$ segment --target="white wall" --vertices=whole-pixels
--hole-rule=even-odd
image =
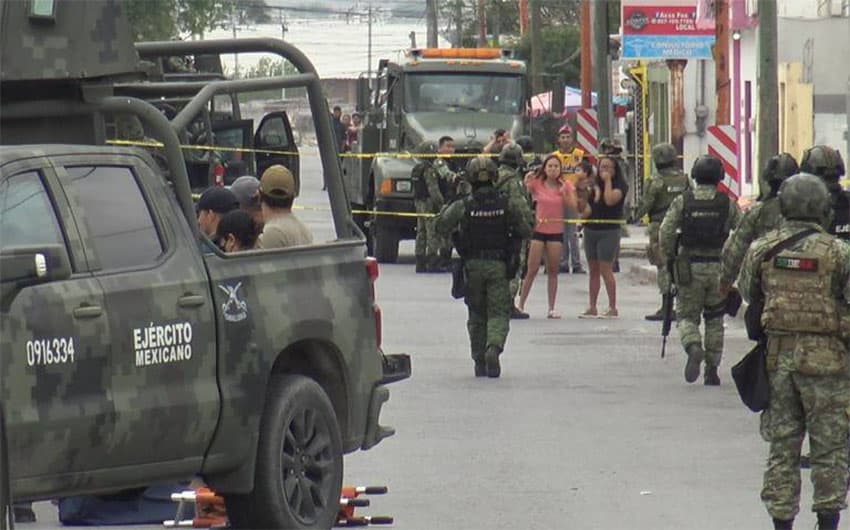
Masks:
[[[689,171],[697,157],[708,152],[707,133],[700,133],[697,129],[695,108],[701,103],[708,107],[708,116],[706,120],[706,127],[715,124],[716,101],[715,78],[715,63],[711,60],[689,60],[685,70],[685,126],[686,134],[684,142],[684,170]],[[704,101],[700,102],[701,84],[703,84]],[[701,76],[701,69],[705,69],[704,76]]]

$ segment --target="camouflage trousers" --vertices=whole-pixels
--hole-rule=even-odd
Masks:
[[[651,222],[647,228],[647,232],[649,239],[649,243],[647,249],[647,256],[650,264],[655,266],[657,270],[657,283],[659,291],[662,295],[667,293],[670,288],[670,279],[667,270],[666,264],[661,254],[659,238],[660,222]]]
[[[527,261],[528,245],[529,241],[523,241],[520,253],[520,265],[514,278],[510,279],[509,284],[509,291],[511,300],[513,300],[517,295],[520,289],[521,281],[524,276],[527,269]]]
[[[805,435],[808,431],[811,459],[811,479],[813,486],[813,511],[837,511],[846,507],[848,471],[848,429],[848,407],[850,403],[850,379],[846,374],[819,376],[807,375],[794,371],[792,351],[780,351],[776,370],[769,372],[770,388],[770,406],[761,415],[761,435],[770,445],[761,498],[772,517],[785,520],[794,518],[799,510],[801,484],[800,469],[800,453]]]
[[[417,217],[417,225],[415,243],[415,255],[420,258],[434,259],[444,250],[449,248],[445,238],[437,233],[435,226],[435,217]],[[439,212],[432,200],[414,200],[416,213],[421,214],[425,213],[430,214],[435,214]]]
[[[701,344],[706,354],[705,361],[708,366],[720,366],[724,340],[723,320],[725,300],[718,292],[720,264],[716,262],[709,263],[690,263],[691,279],[686,285],[677,284],[676,309],[677,327],[682,345],[686,349],[691,344]],[[704,322],[704,341],[699,329],[701,318]]]
[[[468,308],[468,319],[467,324],[473,359],[483,359],[486,348],[492,345],[503,348],[508,334],[510,313],[513,304],[509,292],[509,281],[506,277],[506,266],[503,261],[471,259],[466,262],[466,293],[465,302]]]

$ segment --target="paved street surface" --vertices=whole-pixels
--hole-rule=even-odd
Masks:
[[[545,277],[539,277],[527,306],[533,319],[513,322],[503,362],[502,379],[474,379],[468,351],[465,305],[449,297],[449,275],[415,275],[412,263],[412,241],[402,247],[403,264],[382,266],[377,292],[384,316],[384,350],[409,353],[413,356],[413,378],[394,385],[381,420],[397,429],[397,434],[370,451],[347,456],[345,484],[389,486],[389,495],[374,497],[365,514],[392,515],[401,529],[654,529],[768,529],[771,523],[758,497],[767,447],[758,434],[758,416],[747,411],[738,399],[728,370],[749,348],[740,319],[727,321],[727,350],[721,370],[721,388],[685,384],[682,374],[684,358],[674,329],[669,341],[667,359],[660,359],[660,324],[644,321],[643,315],[657,309],[656,288],[628,271],[642,261],[625,257],[618,278],[620,316],[619,320],[578,320],[575,316],[586,306],[587,276],[560,276],[558,303],[564,320],[546,320]],[[796,526],[812,529],[815,519],[809,510],[811,493],[808,471],[804,471],[803,508]],[[55,509],[47,503],[37,505],[39,523],[20,528],[57,528]],[[318,202],[319,184],[305,180],[302,204]],[[319,211],[302,213],[319,230],[329,227]]]

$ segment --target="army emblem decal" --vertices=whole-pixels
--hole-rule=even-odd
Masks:
[[[219,288],[227,294],[228,298],[222,305],[222,312],[225,320],[229,322],[238,322],[246,319],[248,315],[247,303],[239,298],[238,291],[242,284],[240,282],[233,286],[220,283]]]

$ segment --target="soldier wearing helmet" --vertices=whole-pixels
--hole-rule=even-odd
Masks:
[[[661,224],[659,237],[662,255],[665,262],[676,256],[674,270],[670,272],[678,289],[676,303],[677,327],[683,347],[688,357],[684,372],[686,382],[693,383],[699,377],[701,365],[705,360],[704,384],[708,386],[719,385],[718,367],[721,361],[724,338],[723,318],[727,299],[718,292],[721,251],[730,231],[739,224],[741,213],[736,203],[716,188],[725,175],[721,160],[709,155],[702,155],[695,162],[690,173],[697,186],[687,190],[673,200]],[[704,341],[699,328],[701,319],[705,324]]]
[[[436,217],[436,228],[444,237],[457,232],[457,249],[462,258],[462,272],[466,279],[465,302],[468,308],[468,328],[475,376],[499,377],[501,370],[499,361],[507,336],[512,305],[509,289],[509,280],[515,276],[518,265],[512,253],[516,246],[513,240],[529,238],[532,231],[529,208],[520,201],[511,201],[509,196],[494,187],[499,173],[496,165],[489,157],[477,157],[467,164],[466,176],[472,187],[471,194],[449,205]]]
[[[496,184],[496,188],[508,196],[509,200],[523,203],[531,212],[531,199],[525,186],[522,171],[524,167],[523,149],[516,143],[509,143],[504,146],[499,156],[498,178]],[[516,274],[510,281],[511,300],[514,300],[519,290],[520,282],[527,256],[527,240],[518,241],[520,265]],[[528,319],[529,315],[514,305],[511,310],[511,319]],[[528,220],[533,223],[533,219]]]
[[[663,296],[670,288],[668,275],[665,262],[661,257],[659,242],[659,230],[665,215],[673,200],[690,187],[687,175],[677,167],[678,154],[674,145],[669,143],[662,143],[654,146],[652,150],[652,158],[657,171],[645,187],[644,192],[634,216],[637,220],[649,214],[649,225],[647,231],[649,238],[649,244],[647,248],[647,255],[651,265],[655,266],[657,270],[657,282],[663,301]],[[645,316],[646,320],[659,321],[663,319],[664,309],[663,305],[656,312]]]
[[[423,141],[415,149],[418,161],[411,172],[411,179],[413,184],[414,204],[418,217],[415,243],[416,273],[431,272],[446,272],[448,264],[445,255],[448,245],[444,238],[440,237],[434,228],[434,220],[432,215],[438,213],[445,203],[448,192],[448,181],[440,175],[440,169],[445,168],[445,164],[437,164],[438,145],[433,142],[429,141]]]
[[[837,530],[840,511],[845,507],[848,479],[848,430],[847,411],[850,406],[850,386],[846,324],[847,304],[850,299],[850,256],[845,243],[825,231],[821,220],[831,211],[831,201],[826,186],[814,175],[798,174],[784,181],[779,191],[779,204],[784,219],[779,227],[753,242],[744,258],[739,285],[743,297],[755,311],[752,327],[748,317],[748,332],[765,343],[770,400],[762,416],[761,432],[770,447],[761,496],[776,529],[790,529],[799,510],[800,490],[800,451],[805,434],[809,435],[812,456],[813,510],[817,515],[819,529]]]
[[[749,209],[743,216],[740,224],[724,245],[722,256],[720,282],[720,293],[725,296],[730,290],[738,275],[744,256],[752,241],[762,236],[769,231],[778,228],[782,219],[778,196],[779,187],[786,179],[798,173],[799,169],[796,161],[793,156],[787,153],[782,153],[770,158],[762,174],[762,180],[768,185],[769,191],[765,197]]]
[[[841,177],[845,175],[845,166],[840,154],[837,150],[825,145],[818,145],[810,148],[803,153],[800,165],[801,172],[812,174],[821,178],[826,185],[831,195],[833,213],[828,231],[844,241],[850,243],[850,194],[842,189],[840,182]]]

